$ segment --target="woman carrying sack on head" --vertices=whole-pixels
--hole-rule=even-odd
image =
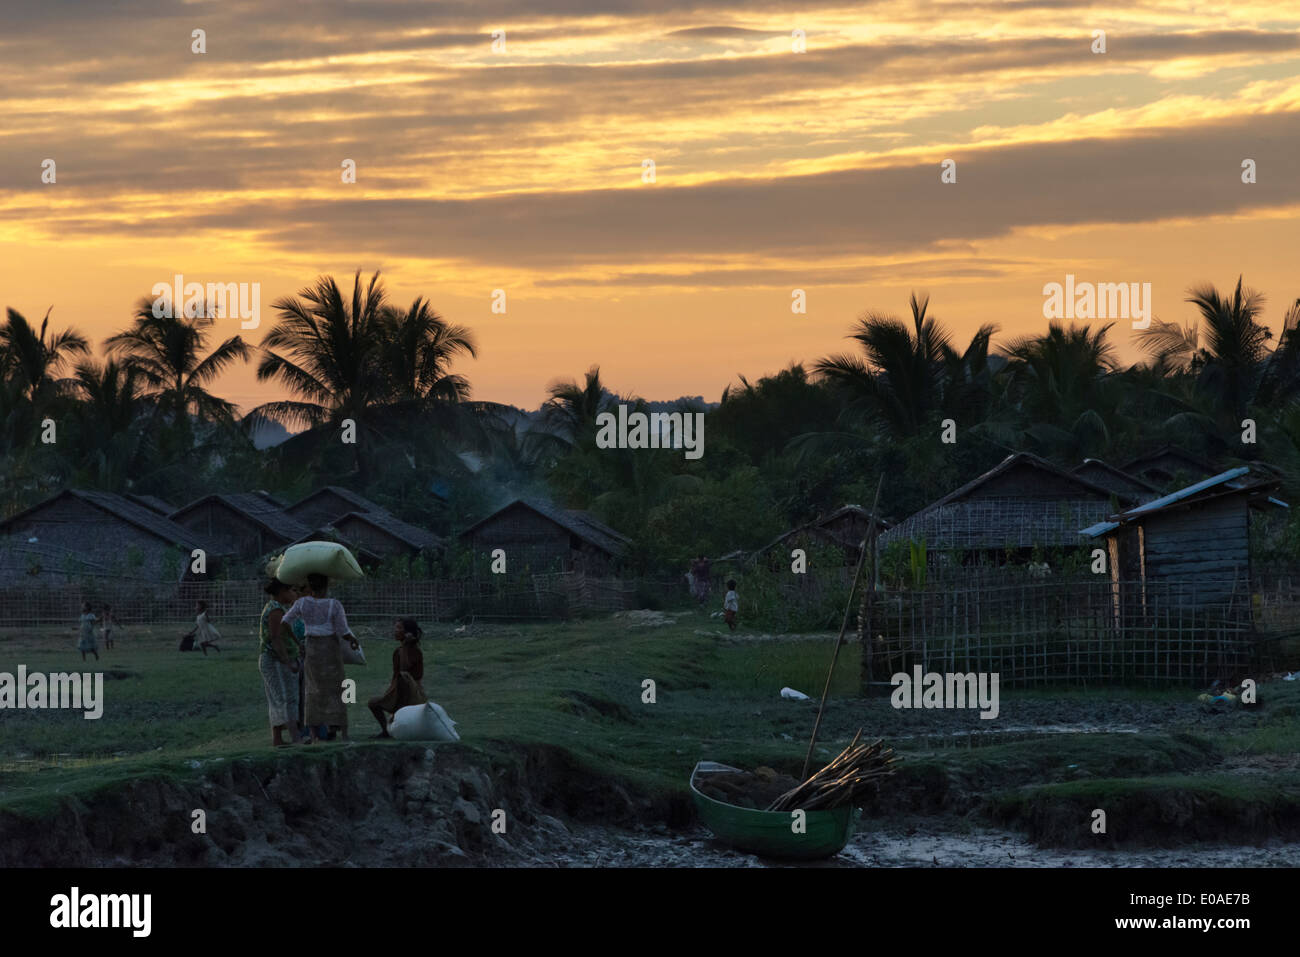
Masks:
[[[296,598],[292,588],[277,579],[272,579],[265,589],[270,598],[262,610],[259,626],[259,670],[262,676],[267,699],[273,746],[278,747],[298,743],[299,686],[298,681],[298,647],[292,628],[283,624],[284,615]],[[282,733],[287,730],[289,741],[282,740]]]
[[[344,672],[340,640],[346,640],[355,651],[360,644],[350,630],[343,607],[336,599],[327,597],[328,577],[312,573],[306,577],[310,594],[300,597],[283,616],[282,623],[290,627],[299,619],[306,625],[305,640],[304,720],[311,732],[310,744],[320,741],[318,730],[321,725],[338,726],[340,739],[347,740],[347,711],[342,699]]]
[[[391,681],[383,694],[368,701],[369,709],[379,723],[381,730],[376,738],[389,738],[387,716],[406,706],[424,704],[428,700],[422,688],[423,669],[423,656],[418,642],[423,633],[413,618],[402,618],[395,622],[394,639],[399,643],[393,654],[393,673]]]

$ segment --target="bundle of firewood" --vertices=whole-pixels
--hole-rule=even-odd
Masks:
[[[893,764],[897,761],[892,748],[885,748],[881,739],[869,744],[859,744],[861,733],[860,729],[850,745],[827,765],[796,787],[781,795],[768,806],[769,811],[822,810],[838,807],[852,802],[874,788],[879,779],[894,772]]]

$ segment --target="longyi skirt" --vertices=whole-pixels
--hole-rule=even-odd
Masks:
[[[323,636],[306,636],[305,641],[304,721],[308,726],[325,725],[347,726],[347,709],[342,699],[344,675],[344,668],[339,640],[335,635]]]

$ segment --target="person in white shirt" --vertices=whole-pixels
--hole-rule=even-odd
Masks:
[[[728,580],[727,585],[728,590],[724,598],[724,619],[733,632],[736,627],[736,619],[738,611],[738,597],[736,589],[737,585],[735,580]]]
[[[350,630],[343,607],[338,600],[327,597],[328,577],[312,573],[307,578],[310,594],[300,598],[283,614],[282,625],[291,627],[295,621],[302,620],[305,625],[304,721],[310,729],[310,744],[319,741],[319,726],[338,726],[340,739],[347,740],[348,723],[346,707],[342,699],[344,671],[340,640],[347,640],[355,651],[360,644]]]

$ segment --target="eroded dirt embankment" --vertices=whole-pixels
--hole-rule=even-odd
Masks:
[[[9,814],[0,815],[0,866],[401,866],[524,865],[548,862],[556,849],[572,843],[571,823],[630,824],[652,821],[673,825],[690,820],[684,801],[633,799],[622,787],[581,772],[557,749],[529,748],[501,761],[460,745],[431,747],[395,744],[385,747],[342,747],[320,755],[290,755],[206,762],[188,781],[148,776],[83,798],[70,797],[55,813],[38,821]],[[196,809],[206,815],[206,833],[192,832]],[[504,834],[493,831],[494,816],[505,824]]]

